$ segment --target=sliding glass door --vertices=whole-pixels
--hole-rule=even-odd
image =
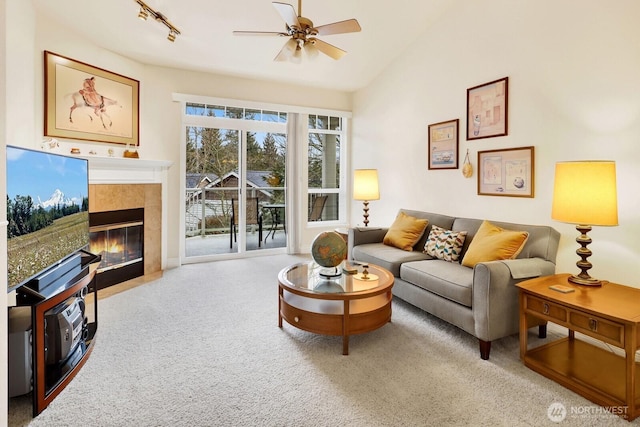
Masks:
[[[285,167],[287,138],[284,124],[277,125],[255,121],[207,118],[198,118],[202,125],[186,125],[185,164],[186,168],[185,191],[185,257],[229,256],[276,248],[286,248]],[[212,127],[216,122],[223,122],[226,127]]]

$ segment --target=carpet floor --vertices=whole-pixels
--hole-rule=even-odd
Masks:
[[[286,323],[281,330],[277,325],[277,272],[285,266],[307,258],[284,255],[188,265],[166,271],[160,279],[99,301],[99,326],[94,351],[73,381],[38,417],[31,419],[30,395],[9,400],[9,426],[359,426],[629,426],[627,422],[574,393],[521,365],[517,335],[493,342],[490,361],[480,360],[477,340],[466,333],[395,298],[391,322],[380,329],[350,338],[350,355],[342,356],[341,337],[320,336],[299,330]],[[558,424],[546,414],[561,403],[567,414]]]

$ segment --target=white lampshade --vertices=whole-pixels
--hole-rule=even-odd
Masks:
[[[361,200],[365,201],[376,200],[380,199],[378,180],[378,173],[377,169],[356,169],[354,172],[354,179],[353,196],[355,200]]]
[[[618,224],[616,177],[615,161],[572,161],[570,162],[560,162],[556,163],[552,213],[552,219],[567,223],[602,226],[614,226]]]

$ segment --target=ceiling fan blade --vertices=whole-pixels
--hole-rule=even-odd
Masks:
[[[298,46],[298,42],[291,37],[285,44],[281,50],[278,54],[274,59],[274,61],[286,61],[290,60],[293,56]]]
[[[286,33],[280,32],[274,32],[252,31],[233,31],[233,34],[243,36],[247,35],[252,36],[290,36]]]
[[[312,42],[318,50],[336,60],[342,58],[347,52],[330,44],[318,39],[314,38],[307,39]]]
[[[342,21],[324,25],[319,26],[315,28],[317,30],[317,34],[322,36],[334,34],[338,34],[356,32],[361,32],[361,27],[356,19],[350,19],[348,20]]]
[[[290,27],[294,26],[298,28],[301,28],[297,15],[293,6],[287,3],[273,2],[273,5],[284,20],[287,24]]]

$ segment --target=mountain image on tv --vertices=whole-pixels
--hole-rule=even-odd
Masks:
[[[70,206],[74,204],[78,205],[83,202],[66,197],[65,195],[60,189],[56,189],[54,192],[47,200],[43,201],[39,199],[38,202],[38,206],[42,206],[45,210],[46,209],[54,208],[58,206]]]
[[[8,280],[9,289],[18,285],[78,250],[88,245],[89,241],[88,196],[88,182],[87,161],[83,159],[7,146],[7,226]]]

